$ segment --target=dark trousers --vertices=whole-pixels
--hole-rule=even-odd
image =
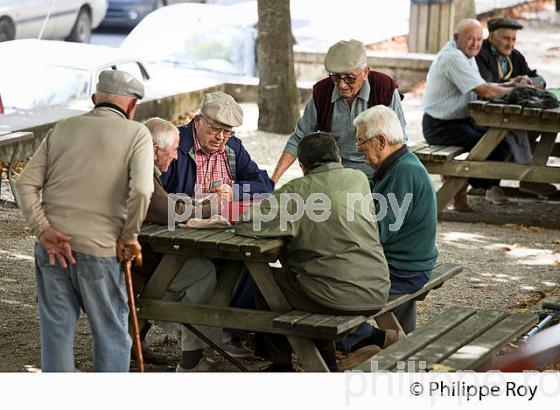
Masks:
[[[340,315],[359,315],[370,316],[377,312],[376,310],[362,311],[344,311],[331,308],[320,304],[311,299],[306,293],[296,278],[292,273],[289,268],[286,267],[273,271],[274,279],[284,294],[289,303],[294,310],[298,310],[321,314]],[[291,364],[291,357],[292,349],[286,337],[281,335],[265,334],[262,339],[266,356],[275,363],[284,365]],[[317,348],[321,351],[335,350],[334,340],[316,339],[314,341]],[[258,309],[265,310],[270,310],[258,288],[257,287],[255,294],[255,302]]]
[[[475,146],[488,129],[477,125],[472,118],[449,120],[439,120],[424,113],[422,121],[422,128],[424,137],[429,144],[451,146],[455,145],[465,147],[469,152]],[[510,156],[510,148],[506,141],[502,140],[487,159],[495,161],[507,161]],[[490,180],[486,179],[470,178],[469,183],[475,188],[481,188],[486,189],[499,184],[500,180]]]

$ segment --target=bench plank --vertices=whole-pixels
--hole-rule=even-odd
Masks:
[[[464,147],[456,146],[446,146],[430,155],[430,160],[437,161],[447,161],[467,151]]]
[[[419,351],[449,331],[469,317],[475,314],[475,309],[455,306],[448,309],[443,313],[439,315],[427,325],[414,331],[405,338],[401,338],[395,343],[374,356],[371,361],[367,361],[354,370],[371,371],[390,370],[396,367],[398,362],[407,360],[407,358]]]
[[[431,344],[407,359],[408,360],[416,363],[425,362],[427,369],[445,359],[455,352],[464,345],[468,343],[505,318],[507,313],[499,311],[479,311],[473,315]]]
[[[477,369],[490,360],[494,353],[498,351],[503,345],[512,339],[524,333],[538,322],[538,316],[533,314],[521,313],[513,313],[507,317],[498,324],[470,342],[462,347],[441,363],[445,367],[456,370],[471,369]]]

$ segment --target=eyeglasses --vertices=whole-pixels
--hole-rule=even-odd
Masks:
[[[233,130],[224,129],[224,128],[217,126],[213,124],[202,114],[201,115],[204,119],[207,125],[207,131],[209,135],[215,136],[221,133],[225,137],[223,138],[227,138],[231,136],[233,132]]]
[[[352,85],[356,82],[357,78],[355,76],[351,75],[345,75],[330,73],[329,76],[332,82],[335,83],[340,83],[338,82],[343,81],[348,85]]]
[[[361,142],[356,142],[356,148],[360,148],[365,145],[369,143],[374,141],[375,139],[379,137],[379,135],[375,135],[375,136],[371,138]]]

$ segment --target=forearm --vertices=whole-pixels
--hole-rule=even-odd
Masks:
[[[284,151],[281,155],[279,159],[273,174],[271,178],[276,185],[279,179],[284,173],[291,165],[295,161],[296,157],[288,152]]]
[[[494,83],[485,83],[472,90],[481,98],[489,99],[502,96],[511,92],[513,88],[509,87],[502,86]]]

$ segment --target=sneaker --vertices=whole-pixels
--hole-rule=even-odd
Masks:
[[[338,361],[338,370],[341,371],[351,370],[367,361],[376,354],[381,351],[380,347],[376,345],[368,345],[348,354],[346,357]]]
[[[485,199],[492,203],[497,205],[501,205],[509,202],[504,193],[502,189],[498,186],[492,186],[491,188],[486,190]]]
[[[531,182],[521,181],[519,185],[520,191],[532,194],[537,196],[541,196],[546,197],[554,194],[557,190],[553,184],[545,183]]]
[[[178,363],[175,371],[178,372],[216,372],[223,371],[214,363],[209,362],[204,356],[196,366],[190,369],[183,368],[180,363]]]
[[[385,337],[383,345],[382,349],[383,348],[384,349],[398,341],[404,334],[400,331],[392,329],[386,329],[385,332]]]

